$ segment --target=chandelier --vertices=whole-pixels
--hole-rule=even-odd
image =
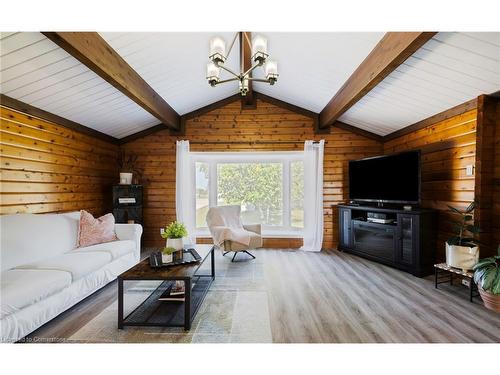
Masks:
[[[234,81],[239,81],[239,92],[243,97],[248,93],[250,81],[263,82],[273,85],[277,82],[278,74],[277,61],[268,60],[267,45],[267,39],[260,35],[255,36],[251,43],[247,33],[243,33],[240,43],[248,43],[251,49],[251,61],[255,64],[245,71],[242,70],[239,74],[225,66],[226,59],[229,55],[239,33],[236,33],[226,54],[226,42],[220,37],[215,37],[210,40],[210,52],[209,57],[210,61],[207,65],[207,81],[213,87],[219,84]],[[266,79],[253,78],[251,74],[257,67],[263,67]],[[221,69],[225,70],[234,77],[220,80]]]

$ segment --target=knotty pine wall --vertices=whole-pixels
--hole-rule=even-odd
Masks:
[[[442,121],[438,122],[416,131],[389,141],[385,142],[383,147],[385,154],[410,150],[421,149],[422,155],[422,167],[421,171],[422,183],[422,206],[439,210],[437,252],[438,259],[444,259],[445,242],[451,234],[452,228],[447,220],[450,216],[446,204],[459,208],[464,208],[474,199],[475,181],[475,176],[466,176],[465,169],[468,164],[475,165],[477,110],[475,109]]]
[[[175,219],[175,140],[182,139],[205,143],[201,144],[191,144],[191,151],[290,151],[303,150],[303,141],[326,139],[324,163],[324,247],[331,248],[337,246],[337,211],[332,205],[348,200],[346,186],[348,160],[382,154],[382,143],[333,127],[330,134],[322,135],[314,135],[313,119],[305,116],[260,100],[257,100],[257,108],[241,110],[241,103],[237,101],[190,120],[186,121],[186,135],[181,137],[171,136],[168,130],[161,131],[133,141],[122,146],[126,150],[132,151],[139,156],[138,165],[143,172],[145,189],[145,200],[144,212],[145,224],[143,242],[144,246],[160,246],[164,242],[159,235],[160,227]],[[289,248],[301,246],[303,240],[289,239],[266,239],[265,247]],[[252,141],[290,141],[294,143],[255,145]],[[230,141],[249,142],[244,144],[231,144]],[[221,144],[209,142],[222,142]]]
[[[500,245],[500,100],[496,105],[496,120],[495,139],[495,143],[494,150],[495,148],[494,165],[494,173],[493,196],[493,206],[492,225],[493,241],[493,245],[495,249]]]
[[[84,209],[95,215],[100,215],[111,210],[111,185],[118,181],[118,170],[116,162],[119,146],[80,133],[54,123],[49,122],[0,106],[1,113],[0,120],[0,214],[29,213],[43,213],[69,211]]]

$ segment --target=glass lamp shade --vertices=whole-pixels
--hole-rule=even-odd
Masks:
[[[206,77],[210,84],[213,85],[219,81],[220,70],[221,69],[217,66],[212,62],[211,62],[207,64],[207,75]]]
[[[207,78],[210,77],[214,77],[219,78],[220,70],[220,68],[216,66],[213,62],[211,62],[207,64]]]
[[[252,44],[252,56],[254,56],[257,54],[262,54],[266,55],[267,53],[267,39],[261,35],[258,35],[253,39]]]
[[[265,71],[266,79],[270,81],[269,82],[272,86],[277,81],[278,75],[278,71],[277,62],[275,61],[267,61],[264,67]]]
[[[278,73],[278,68],[277,63],[276,61],[268,60],[265,65],[265,72],[266,76],[273,75],[277,75]]]
[[[225,59],[226,55],[226,45],[225,41],[221,38],[219,37],[215,37],[210,40],[210,57],[215,56],[213,57],[218,57],[224,59]]]

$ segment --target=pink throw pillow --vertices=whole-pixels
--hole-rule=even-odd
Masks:
[[[94,218],[92,214],[84,210],[80,210],[79,235],[77,247],[84,247],[118,240],[115,231],[115,221],[114,216],[110,213],[100,217],[101,218]]]

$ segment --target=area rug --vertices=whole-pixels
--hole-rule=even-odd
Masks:
[[[186,331],[182,328],[158,327],[126,327],[122,330],[117,329],[117,301],[114,302],[70,337],[67,342],[110,343],[250,343],[268,343],[272,341],[267,292],[263,280],[262,264],[258,261],[252,262],[225,263],[216,268],[217,272],[216,278],[193,322],[191,330]],[[145,299],[158,284],[153,281],[139,281],[125,289],[124,308],[125,315],[132,310]]]

